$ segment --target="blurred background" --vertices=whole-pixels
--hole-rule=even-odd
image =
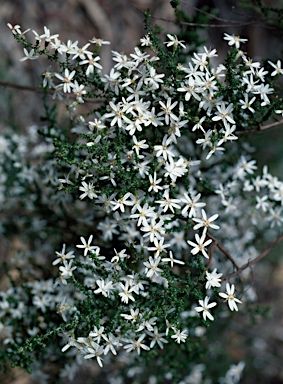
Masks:
[[[143,11],[150,9],[156,23],[166,28],[166,32],[175,33],[178,29],[174,22],[174,13],[169,0],[0,0],[0,49],[1,53],[0,68],[0,129],[10,126],[17,130],[23,130],[27,127],[40,122],[41,103],[37,93],[24,87],[37,87],[41,80],[41,72],[49,69],[43,65],[34,65],[33,61],[18,62],[24,55],[21,45],[15,42],[6,23],[19,24],[23,31],[29,28],[36,30],[39,34],[43,34],[43,26],[47,26],[52,34],[59,33],[61,41],[78,40],[81,46],[94,36],[111,42],[111,46],[103,46],[100,54],[103,67],[107,73],[112,66],[111,50],[127,53],[131,53],[139,38],[144,36]],[[243,313],[233,316],[233,331],[219,334],[235,361],[246,360],[245,376],[241,382],[246,384],[261,383],[279,384],[283,382],[283,247],[277,246],[266,260],[262,260],[254,269],[254,278],[251,283],[257,292],[259,304],[269,309],[267,318],[257,318],[257,323],[253,324]],[[199,30],[201,34],[208,42],[206,46],[218,49],[219,61],[225,56],[227,45],[222,40],[224,31],[249,38],[249,42],[245,47],[250,57],[257,61],[267,57],[271,60],[282,59],[282,31],[263,23],[253,24],[236,28],[232,26],[233,22],[246,23],[255,20],[259,16],[253,9],[241,6],[241,1],[217,0],[181,0],[181,6],[190,16],[206,5],[206,11],[210,13],[212,9],[218,9],[217,18],[211,18],[211,24],[219,26]],[[256,148],[254,155],[260,168],[265,163],[269,164],[269,171],[283,180],[283,126],[278,126],[266,131],[250,134],[248,138]],[[30,377],[17,368],[10,374],[0,374],[0,384],[31,384]],[[279,0],[265,0],[268,6],[283,9],[283,2]],[[0,248],[0,260],[4,260],[9,256]],[[83,377],[75,383],[86,382]],[[2,288],[4,283],[0,281]]]

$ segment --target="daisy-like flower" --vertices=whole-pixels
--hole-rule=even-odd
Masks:
[[[18,25],[14,25],[14,26],[9,23],[7,23],[8,28],[9,28],[14,35],[20,34],[19,35],[26,33],[28,30],[29,32],[29,29],[23,33],[22,34],[20,25],[16,24]]]
[[[219,293],[219,296],[225,299],[225,300],[228,304],[229,307],[231,311],[238,311],[237,303],[242,303],[242,301],[236,298],[234,293],[235,291],[235,287],[233,283],[230,287],[230,285],[228,282],[226,285],[226,293]]]
[[[211,272],[206,271],[206,277],[207,281],[205,287],[206,289],[210,289],[212,287],[220,287],[221,285],[221,278],[223,274],[221,273],[217,273],[217,268],[216,268]]]
[[[244,97],[246,99],[242,100],[240,100],[238,101],[242,104],[241,108],[243,109],[247,109],[251,111],[253,114],[255,111],[251,106],[252,104],[256,99],[255,95],[251,100],[249,100],[248,95],[249,94],[245,94]]]
[[[131,214],[130,218],[137,219],[138,219],[137,226],[140,226],[141,224],[146,225],[147,223],[147,218],[152,217],[152,218],[157,217],[157,214],[155,212],[153,207],[149,207],[147,202],[143,207],[138,204],[135,207],[136,210],[138,210],[138,213]]]
[[[163,195],[163,199],[161,200],[156,201],[156,203],[160,204],[160,207],[163,208],[163,212],[167,212],[168,208],[174,213],[174,208],[179,209],[182,207],[177,203],[181,203],[180,199],[175,199],[169,198],[169,189],[166,189]]]
[[[279,59],[276,64],[275,64],[270,61],[267,62],[275,69],[271,74],[271,76],[275,76],[279,74],[283,74],[283,69],[281,67],[281,62]]]
[[[184,331],[179,330],[174,327],[172,327],[172,328],[175,333],[175,334],[171,336],[172,339],[176,339],[175,340],[179,345],[181,342],[185,342],[187,337],[188,337],[188,334]]]
[[[140,39],[141,45],[142,46],[150,46],[152,43],[151,39],[149,34],[145,35],[144,37]]]
[[[100,57],[98,56],[94,58],[93,57],[93,56],[88,54],[87,57],[88,58],[83,60],[78,64],[82,65],[86,65],[87,64],[88,66],[86,70],[86,76],[92,75],[94,72],[95,68],[102,69],[102,66],[96,62],[100,60]]]
[[[144,333],[137,339],[139,340],[129,340],[129,344],[125,345],[124,348],[128,352],[132,352],[130,351],[136,350],[138,354],[139,355],[140,355],[141,349],[148,350],[150,350],[150,348],[144,344],[142,342],[146,336],[146,334]]]
[[[202,253],[204,257],[209,258],[209,256],[206,251],[205,247],[207,247],[212,241],[213,240],[209,239],[206,241],[205,242],[206,235],[206,231],[204,231],[201,237],[197,234],[195,234],[195,239],[197,243],[193,243],[193,242],[188,240],[187,243],[193,247],[193,248],[191,251],[192,254],[195,255],[200,252]]]
[[[152,189],[154,192],[158,192],[158,191],[163,189],[163,187],[158,185],[162,180],[161,178],[157,179],[157,175],[155,171],[153,176],[151,175],[147,176],[149,177],[150,187],[149,186],[148,191],[149,193]]]
[[[146,140],[144,140],[138,141],[136,137],[136,136],[131,137],[133,138],[134,146],[131,148],[135,150],[137,155],[139,155],[139,151],[142,149],[146,149],[150,146],[147,144],[146,145]]]
[[[77,268],[76,266],[72,266],[73,260],[70,260],[68,264],[67,260],[64,260],[63,262],[63,266],[60,266],[59,268],[62,279],[63,285],[67,278],[68,279],[73,275],[73,271]]]
[[[165,232],[165,230],[163,226],[164,222],[163,220],[159,220],[157,223],[155,218],[152,218],[150,223],[144,223],[144,225],[141,229],[141,231],[146,232],[143,236],[143,237],[147,237],[149,236],[150,241],[153,242],[155,238],[160,239]]]
[[[169,257],[167,258],[162,258],[162,262],[170,262],[171,264],[171,268],[175,267],[174,266],[174,263],[182,265],[186,264],[183,261],[176,259],[173,258],[173,254],[171,250],[169,253]]]
[[[162,111],[157,115],[160,116],[165,115],[165,122],[168,126],[171,120],[175,121],[179,119],[178,118],[172,111],[174,107],[178,104],[178,100],[172,103],[172,101],[170,97],[167,100],[166,105],[161,101],[159,101],[159,103],[161,107]]]
[[[26,60],[34,60],[38,58],[39,57],[35,55],[34,49],[31,49],[29,53],[25,47],[23,50],[25,55],[26,56],[18,60],[22,62]]]
[[[161,258],[159,256],[154,258],[150,256],[149,259],[149,261],[143,263],[146,268],[145,267],[145,272],[146,276],[150,278],[154,276],[160,276],[160,272],[162,272],[162,271],[158,266],[160,262]]]
[[[109,105],[113,112],[108,113],[105,115],[103,116],[106,118],[113,117],[113,118],[110,124],[111,126],[118,125],[118,127],[122,127],[123,123],[125,122],[129,124],[131,124],[131,120],[125,115],[125,112],[127,108],[127,106],[122,106],[122,103],[118,103],[116,106],[111,100],[109,103]]]
[[[74,69],[72,72],[70,72],[67,67],[64,72],[64,76],[59,75],[61,74],[55,73],[55,76],[60,80],[62,80],[62,82],[59,86],[63,85],[63,89],[64,93],[70,93],[72,88],[74,87],[74,83],[72,81],[73,77],[74,77],[76,73]]]
[[[165,238],[163,236],[159,241],[156,237],[153,242],[155,246],[153,247],[148,247],[147,249],[150,251],[155,251],[154,256],[154,257],[158,257],[162,251],[167,252],[166,249],[166,248],[170,247],[170,244],[164,244],[164,242]]]
[[[167,135],[166,134],[163,138],[162,143],[161,145],[156,145],[155,144],[154,149],[156,152],[156,157],[158,157],[163,156],[164,160],[166,160],[175,157],[175,154],[171,151],[169,146],[171,143],[171,139],[167,137],[169,136]]]
[[[226,33],[224,33],[224,40],[228,41],[228,45],[230,46],[235,45],[235,46],[238,50],[240,46],[240,43],[244,43],[249,40],[242,38],[239,37],[241,36],[230,35]]]
[[[201,195],[200,193],[193,197],[191,197],[186,193],[184,193],[184,198],[181,198],[181,201],[186,204],[184,208],[182,210],[182,215],[185,216],[187,215],[187,211],[189,210],[189,214],[188,217],[191,218],[196,216],[197,210],[197,209],[205,206],[207,204],[205,203],[198,202],[201,197]]]
[[[98,285],[98,288],[95,290],[94,291],[95,294],[101,293],[104,297],[109,297],[111,293],[112,290],[114,289],[113,282],[111,281],[106,282],[105,280],[96,280],[96,284]]]
[[[210,298],[207,295],[204,300],[199,300],[199,302],[200,306],[195,308],[196,311],[198,312],[202,312],[203,317],[204,321],[207,318],[212,321],[214,320],[214,318],[209,311],[209,309],[214,307],[218,304],[215,302],[209,303]]]
[[[109,202],[113,205],[113,211],[120,209],[123,213],[125,212],[125,208],[124,205],[133,205],[132,201],[127,201],[131,194],[132,193],[128,192],[121,198],[117,200],[119,201],[113,201]]]
[[[84,237],[80,237],[82,244],[78,245],[76,245],[77,248],[81,248],[84,249],[84,256],[87,256],[88,252],[90,252],[98,248],[96,247],[98,246],[91,246],[91,243],[93,239],[93,235],[90,235],[90,236],[87,242],[86,241]]]
[[[139,308],[135,309],[131,308],[133,309],[130,309],[130,315],[128,314],[121,314],[120,316],[126,319],[127,320],[129,320],[133,322],[136,322],[137,318],[138,320],[139,314]]]
[[[163,349],[163,344],[169,342],[162,336],[165,336],[165,333],[159,333],[158,328],[155,326],[152,332],[151,331],[147,331],[148,335],[150,335],[152,338],[152,340],[150,344],[150,348],[153,348],[156,343],[158,344],[161,349]]]
[[[126,280],[125,284],[124,284],[120,282],[119,285],[122,291],[119,294],[120,298],[121,296],[121,301],[127,304],[128,304],[129,300],[135,301],[134,296],[133,298],[132,292],[134,291],[133,287],[131,287],[130,288],[128,280],[127,282]]]
[[[173,47],[175,50],[178,46],[179,44],[182,48],[186,49],[186,47],[183,43],[186,41],[178,40],[178,39],[176,35],[167,34],[167,36],[169,39],[169,41],[163,43],[168,47],[173,46]]]
[[[89,42],[97,45],[101,47],[103,45],[108,45],[111,43],[108,41],[106,41],[100,38],[96,38],[94,37],[90,40],[89,41]]]
[[[209,218],[207,218],[207,215],[204,209],[201,210],[202,215],[202,219],[197,218],[193,218],[193,222],[194,220],[197,224],[192,228],[195,230],[204,227],[204,231],[208,230],[206,229],[208,228],[217,229],[221,228],[217,225],[212,223],[214,221],[218,218],[219,215],[217,214],[214,215]]]
[[[100,367],[103,367],[103,359],[99,356],[103,355],[104,351],[104,348],[97,343],[92,340],[90,343],[90,346],[86,348],[88,352],[89,353],[84,356],[85,359],[90,359],[94,357],[95,357]]]
[[[63,244],[63,247],[61,252],[55,252],[57,256],[57,259],[54,260],[52,264],[52,265],[56,265],[60,263],[60,262],[64,262],[65,260],[72,259],[76,256],[73,255],[73,251],[66,253],[66,244]]]
[[[234,124],[236,124],[236,123],[232,117],[233,105],[234,104],[230,104],[226,107],[225,103],[223,102],[219,103],[221,104],[216,105],[217,111],[218,109],[217,115],[212,118],[213,121],[217,121],[222,120],[224,123],[227,122]]]
[[[80,198],[81,200],[85,198],[86,196],[92,200],[92,199],[97,197],[97,196],[94,192],[94,187],[93,183],[89,183],[87,184],[86,182],[82,182],[82,186],[78,187],[80,188],[78,189],[84,193],[80,195]]]

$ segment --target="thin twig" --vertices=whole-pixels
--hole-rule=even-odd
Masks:
[[[239,267],[233,258],[229,253],[229,252],[225,250],[223,246],[218,242],[218,240],[209,233],[207,231],[207,237],[213,240],[216,244],[218,248],[231,262],[238,271]]]
[[[26,86],[18,84],[7,82],[0,81],[0,86],[6,88],[10,88],[19,90],[24,91],[29,91],[43,94],[45,92],[44,90],[37,87]],[[85,102],[94,103],[100,103],[106,100],[106,98],[104,98],[90,99],[92,98],[85,100]],[[76,95],[72,94],[69,94],[68,97],[72,99],[76,99]],[[48,94],[52,95],[52,90],[48,91]]]
[[[259,125],[257,129],[255,129],[244,131],[237,131],[235,132],[237,135],[246,134],[250,133],[263,131],[274,127],[279,125],[283,124],[283,119],[280,120],[266,125]]]
[[[39,93],[43,93],[44,91],[41,89],[36,87],[26,86],[18,84],[7,82],[0,81],[0,86],[7,88],[11,88],[20,90],[25,91],[30,91]]]
[[[255,264],[260,260],[270,253],[274,246],[283,241],[283,235],[281,235],[270,244],[268,248],[255,258],[253,260],[249,261],[245,264],[239,268],[234,272],[226,275],[221,278],[221,280],[227,280],[240,274],[241,272]]]
[[[260,131],[268,129],[278,125],[281,125],[283,123],[283,119],[280,120],[269,124],[268,124],[264,126],[260,126],[259,129]]]
[[[217,242],[214,242],[210,249],[209,255],[209,259],[208,263],[206,267],[206,272],[209,269],[212,262],[213,254],[214,250],[217,245]]]

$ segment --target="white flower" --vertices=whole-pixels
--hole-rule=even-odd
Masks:
[[[184,265],[185,263],[183,261],[179,260],[173,258],[173,254],[171,250],[169,253],[169,257],[167,258],[162,258],[162,262],[170,262],[171,264],[171,268],[173,268],[174,264],[174,263]]]
[[[158,185],[162,180],[161,178],[157,179],[157,175],[155,171],[154,174],[155,175],[148,175],[150,184],[150,188],[149,186],[148,191],[149,193],[152,189],[154,192],[158,192],[158,191],[163,189],[163,187]]]
[[[250,101],[247,93],[246,95],[245,93],[244,98],[246,99],[242,100],[240,100],[238,101],[242,104],[241,108],[244,109],[249,109],[253,114],[255,111],[251,106],[251,105],[256,99],[255,95]]]
[[[171,336],[172,339],[176,339],[175,340],[179,345],[181,342],[185,342],[187,337],[188,337],[188,333],[187,335],[186,331],[181,331],[177,329],[174,327],[172,327],[172,328],[175,333],[175,334]]]
[[[261,208],[263,212],[266,212],[269,207],[270,202],[266,200],[268,200],[268,196],[266,195],[261,197],[257,196],[256,197],[257,204],[256,205],[256,209],[260,209]]]
[[[283,69],[281,67],[281,61],[279,60],[278,59],[276,64],[275,64],[270,61],[267,62],[274,68],[276,69],[271,73],[271,76],[275,76],[279,74],[283,74]]]
[[[103,355],[104,351],[104,348],[97,343],[92,340],[91,339],[90,345],[91,346],[86,348],[88,352],[89,353],[84,356],[85,359],[90,359],[94,357],[96,357],[96,359],[100,367],[103,367],[103,363],[102,365],[103,359],[99,356]]]
[[[158,277],[159,275],[160,277],[160,272],[162,272],[162,269],[158,268],[161,258],[159,256],[154,258],[150,256],[149,259],[149,261],[143,263],[146,268],[145,267],[145,272],[146,276],[150,278],[154,276],[154,275]]]
[[[191,251],[192,254],[195,255],[200,252],[202,253],[204,257],[209,258],[205,248],[206,247],[210,244],[211,244],[212,240],[210,239],[209,238],[206,242],[205,240],[206,236],[206,231],[204,231],[201,237],[197,234],[195,234],[195,239],[197,243],[198,244],[194,243],[193,242],[188,240],[187,243],[193,247],[193,248]]]
[[[54,260],[52,264],[53,265],[57,265],[59,263],[64,261],[65,260],[74,258],[73,251],[66,253],[66,244],[63,244],[63,247],[61,252],[55,252],[57,256],[57,259]]]
[[[85,192],[84,193],[80,195],[80,199],[84,199],[86,196],[92,200],[92,199],[97,197],[97,196],[94,192],[94,187],[93,183],[89,183],[87,184],[86,182],[82,182],[82,186],[79,187],[79,190],[83,192]]]
[[[228,40],[228,45],[230,46],[235,45],[235,46],[238,50],[240,46],[240,43],[244,43],[249,40],[242,38],[239,37],[241,36],[230,35],[226,33],[223,34],[225,35],[224,40]]]
[[[198,202],[201,197],[201,195],[200,193],[193,197],[191,197],[186,193],[184,193],[184,198],[181,198],[181,201],[186,204],[184,208],[182,210],[182,215],[184,216],[186,215],[188,210],[189,210],[189,214],[188,217],[191,218],[196,216],[197,210],[197,209],[205,206],[207,204],[199,202]]]
[[[113,282],[111,281],[105,282],[105,280],[96,280],[96,284],[100,287],[95,290],[94,291],[95,294],[102,293],[103,296],[108,297],[110,296],[112,290],[114,290]]]
[[[139,308],[135,309],[130,309],[130,315],[126,314],[121,314],[120,316],[124,318],[133,322],[136,322],[137,318],[138,320],[139,314]]]
[[[175,199],[169,198],[169,189],[167,189],[164,191],[163,198],[164,199],[156,201],[156,203],[160,204],[160,207],[163,208],[163,212],[167,212],[168,208],[174,213],[174,208],[179,209],[182,207],[177,203],[179,203],[182,201],[179,199]]]
[[[216,105],[216,107],[218,111],[216,115],[211,119],[214,121],[222,120],[224,123],[227,122],[234,124],[236,124],[236,123],[232,117],[233,105],[234,104],[230,104],[226,107],[225,103],[224,102],[220,102],[220,104]]]
[[[185,161],[181,156],[176,163],[172,158],[169,158],[169,164],[167,161],[165,165],[165,169],[167,172],[165,173],[165,177],[170,176],[170,177],[174,183],[178,177],[182,177],[184,174],[188,172],[187,165]]]
[[[150,241],[153,242],[154,240],[154,238],[161,239],[162,236],[165,232],[165,230],[163,226],[164,222],[163,220],[159,220],[157,223],[155,218],[152,218],[150,223],[144,223],[144,225],[141,229],[141,231],[146,232],[143,236],[143,237],[147,237],[149,236]]]
[[[112,209],[114,211],[120,208],[121,212],[125,212],[125,208],[124,205],[132,205],[132,202],[126,200],[132,195],[130,194],[132,193],[128,192],[120,199],[117,200],[119,201],[113,201],[109,202],[113,205],[114,205]]]
[[[120,282],[119,285],[122,290],[123,291],[119,293],[120,298],[121,296],[121,301],[126,303],[127,305],[129,300],[135,301],[134,296],[133,298],[132,292],[134,291],[133,287],[129,287],[129,282],[127,280],[125,284],[124,284]]]
[[[163,349],[163,344],[169,342],[162,336],[165,336],[165,333],[159,333],[158,328],[155,326],[152,332],[151,331],[147,331],[148,335],[150,335],[152,338],[152,340],[150,344],[150,348],[153,348],[156,343],[158,344],[161,349]]]
[[[243,302],[236,298],[234,294],[235,288],[234,284],[230,285],[228,282],[226,285],[226,293],[219,293],[219,297],[220,296],[225,299],[228,303],[228,305],[231,311],[238,311],[237,303],[241,303]]]
[[[155,257],[159,256],[160,253],[164,251],[164,252],[168,252],[166,250],[166,248],[170,247],[170,244],[164,244],[164,242],[165,238],[163,236],[159,241],[156,237],[153,242],[154,242],[155,247],[148,247],[147,249],[150,251],[155,251],[154,256]]]
[[[94,58],[93,57],[93,56],[88,54],[87,56],[88,58],[81,61],[79,64],[82,65],[88,64],[86,71],[86,76],[89,76],[93,74],[95,69],[95,68],[102,69],[102,66],[96,62],[100,60],[100,57],[98,56]]]
[[[205,287],[206,289],[210,289],[212,287],[220,287],[221,285],[221,278],[223,274],[221,273],[217,273],[217,269],[216,268],[211,272],[206,271],[206,277],[207,281]]]
[[[165,115],[165,123],[168,124],[173,120],[174,121],[178,120],[178,117],[172,111],[174,107],[178,104],[178,100],[172,103],[172,101],[170,97],[167,100],[166,105],[161,101],[159,101],[159,103],[161,107],[162,111],[157,115],[160,116]]]
[[[24,62],[22,61],[29,60],[34,60],[38,58],[39,57],[34,54],[34,49],[31,49],[31,50],[29,53],[25,47],[24,49],[25,57],[22,58],[18,61]]]
[[[137,339],[139,340],[129,340],[129,344],[125,345],[124,348],[128,352],[132,352],[130,351],[136,350],[138,354],[140,356],[141,348],[145,350],[150,350],[150,348],[144,344],[142,342],[146,336],[146,334],[144,333]]]
[[[60,266],[59,268],[62,279],[63,284],[64,282],[65,281],[63,280],[68,279],[73,276],[73,271],[77,268],[76,266],[72,266],[73,260],[70,260],[69,264],[65,259],[63,262],[63,266]]]
[[[93,235],[90,235],[90,236],[87,243],[84,237],[80,237],[80,239],[83,244],[81,245],[76,245],[77,248],[83,248],[84,250],[84,256],[85,256],[90,252],[96,249],[98,247],[96,246],[92,246],[90,245],[93,239]]]
[[[167,34],[167,38],[168,37],[170,41],[166,42],[163,43],[168,47],[171,46],[173,46],[175,50],[178,46],[179,44],[182,48],[186,49],[186,46],[183,44],[185,41],[178,40],[177,36],[175,35]]]
[[[150,146],[147,144],[146,145],[146,140],[144,140],[138,141],[136,137],[137,136],[133,136],[134,146],[133,145],[132,149],[135,149],[137,155],[139,155],[140,148],[141,149],[146,149]]]
[[[209,309],[214,307],[218,304],[215,302],[209,303],[210,298],[207,295],[204,300],[199,300],[200,307],[196,307],[195,310],[198,312],[203,312],[203,319],[206,320],[206,318],[210,319],[212,322],[214,319],[214,318],[209,311]]]
[[[171,142],[171,140],[166,134],[163,138],[162,143],[161,145],[156,145],[155,144],[154,149],[156,152],[156,157],[158,157],[163,156],[164,160],[166,160],[175,157],[175,154],[171,151],[169,146]]]
[[[63,86],[63,89],[64,93],[70,93],[72,88],[74,87],[74,83],[72,81],[73,77],[74,77],[76,72],[74,70],[70,73],[67,67],[64,72],[64,76],[59,75],[61,74],[55,73],[55,76],[59,79],[63,81],[59,86]]]
[[[138,203],[135,207],[138,211],[138,213],[131,214],[130,217],[131,218],[136,219],[138,218],[137,226],[139,226],[142,224],[146,226],[147,224],[147,218],[156,218],[157,216],[157,215],[153,207],[149,207],[148,204],[147,202],[142,208]]]
[[[219,215],[217,214],[214,215],[209,218],[207,218],[207,215],[204,209],[201,210],[202,215],[202,219],[197,218],[193,218],[193,222],[194,220],[197,224],[192,228],[195,230],[204,227],[204,228],[206,232],[207,228],[217,229],[221,228],[217,225],[212,223],[214,221],[218,218]]]

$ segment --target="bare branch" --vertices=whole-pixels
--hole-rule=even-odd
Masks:
[[[235,133],[238,135],[246,134],[250,133],[263,131],[274,127],[279,125],[283,124],[283,119],[280,120],[266,125],[263,125],[263,126],[259,124],[257,129],[254,129],[246,131],[236,131]]]
[[[249,261],[245,264],[237,269],[238,270],[234,272],[226,275],[222,277],[222,280],[227,280],[240,274],[241,272],[255,264],[267,255],[268,255],[275,245],[276,245],[282,241],[283,241],[283,235],[281,235],[270,244],[268,248],[255,258],[253,260]]]
[[[9,88],[15,89],[23,91],[29,91],[44,94],[45,91],[44,90],[37,87],[26,86],[18,84],[7,82],[0,81],[0,87]],[[97,99],[88,99],[84,101],[87,103],[100,103],[106,100],[105,98],[99,98]],[[70,99],[76,99],[76,95],[72,94],[68,95]],[[52,91],[48,91],[48,94],[52,95]]]
[[[216,245],[221,252],[225,255],[227,259],[229,259],[234,266],[238,271],[239,267],[233,258],[229,253],[229,252],[225,250],[223,246],[218,242],[218,240],[209,233],[207,231],[207,237],[213,240],[216,244]]]

